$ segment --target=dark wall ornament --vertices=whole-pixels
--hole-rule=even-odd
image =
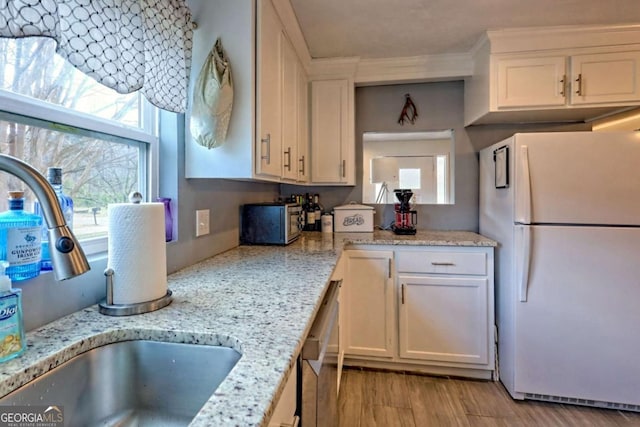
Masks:
[[[417,109],[408,92],[405,96],[405,103],[402,109],[398,122],[399,124],[404,125],[405,121],[407,121],[412,124],[415,124],[416,119],[418,116]]]

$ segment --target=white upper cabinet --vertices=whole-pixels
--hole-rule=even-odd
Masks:
[[[281,54],[282,76],[281,81],[282,87],[281,110],[282,136],[282,178],[295,181],[298,177],[297,165],[298,147],[298,104],[297,100],[298,94],[298,60],[293,47],[283,32],[280,35],[282,49]]]
[[[499,60],[497,64],[497,103],[499,108],[518,107],[526,107],[563,106],[565,102],[565,66],[566,60],[565,56],[553,57],[506,59]]]
[[[465,124],[505,123],[512,122],[560,122],[583,121],[614,113],[640,104],[640,29],[615,29],[594,31],[587,28],[489,31],[486,39],[474,52],[474,66],[473,75],[465,81]]]
[[[511,108],[548,107],[625,103],[637,103],[640,99],[640,51],[597,54],[524,58],[497,59],[497,109]]]
[[[294,49],[286,34],[282,31],[281,35],[282,95],[282,104],[281,108],[282,114],[282,180],[303,183],[308,182],[308,87],[308,82],[305,70],[298,58]]]
[[[283,45],[285,41],[282,36],[282,24],[270,0],[258,1],[257,35],[257,88],[256,155],[256,173],[260,175],[270,175],[277,178],[281,177],[282,159],[281,151],[283,135],[282,121],[283,91],[283,65],[284,51],[287,47]]]
[[[311,81],[311,181],[315,184],[336,184],[355,185],[355,180],[354,99],[354,84],[347,79],[330,79]]]
[[[571,89],[570,103],[574,105],[585,104],[612,103],[626,102],[637,103],[640,99],[640,50],[635,51],[580,55],[570,57],[571,81]]]
[[[298,78],[297,82],[298,86],[297,100],[298,106],[297,112],[298,116],[298,125],[297,130],[298,134],[297,155],[297,181],[301,183],[308,183],[310,174],[309,139],[309,105],[308,107],[309,97],[308,78],[303,68],[304,67],[298,66]]]
[[[308,55],[302,42],[293,43],[287,33],[288,29],[298,24],[291,17],[290,3],[279,0],[261,0],[234,2],[223,0],[202,1],[197,19],[198,30],[194,31],[192,72],[190,77],[191,85],[195,82],[205,60],[216,40],[220,38],[230,63],[232,79],[234,86],[234,101],[227,138],[221,146],[210,150],[197,144],[191,137],[189,129],[189,113],[186,117],[185,172],[187,178],[219,178],[264,180],[277,182],[305,180],[305,176],[299,177],[300,162],[298,157],[306,155],[308,124],[299,122],[307,116],[306,71],[299,58]],[[287,29],[283,24],[282,15],[286,15]]]

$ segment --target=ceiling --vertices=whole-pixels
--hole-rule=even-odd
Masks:
[[[587,25],[640,23],[640,4],[637,0],[423,0],[290,0],[297,17],[312,58],[348,57],[375,58],[385,58],[468,52],[484,32],[489,29],[569,25]]]

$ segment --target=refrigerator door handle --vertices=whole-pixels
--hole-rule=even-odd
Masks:
[[[527,226],[519,226],[516,228],[520,229],[521,235],[520,244],[521,242],[521,247],[515,252],[520,254],[521,259],[517,261],[520,267],[518,280],[519,286],[519,298],[520,302],[527,302],[528,296],[528,288],[530,264],[531,240],[531,227]]]
[[[519,174],[517,185],[516,215],[515,222],[523,224],[531,224],[531,191],[530,172],[528,150],[528,146],[522,145],[520,148],[520,154],[519,158],[520,164],[518,168]]]

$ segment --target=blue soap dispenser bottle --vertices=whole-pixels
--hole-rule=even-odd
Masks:
[[[21,296],[22,290],[11,288],[11,280],[6,274],[6,270],[9,266],[8,262],[4,260],[0,262],[0,363],[18,356],[23,353],[26,347],[23,318]]]

